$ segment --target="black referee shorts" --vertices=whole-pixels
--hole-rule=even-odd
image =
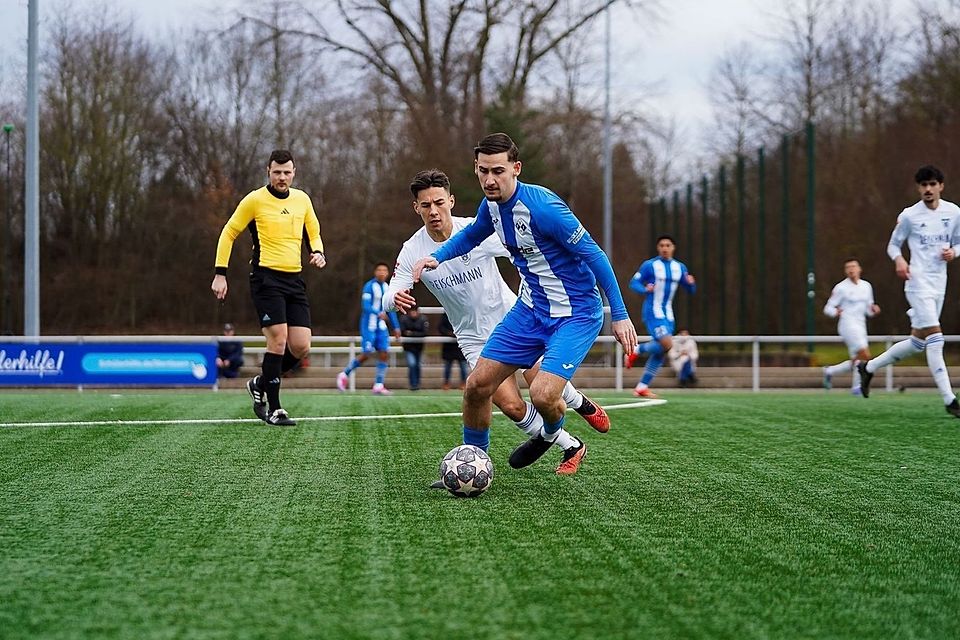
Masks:
[[[287,273],[263,268],[253,271],[250,275],[250,286],[251,294],[261,327],[265,327],[284,323],[292,326],[311,327],[311,315],[304,282],[298,273]]]

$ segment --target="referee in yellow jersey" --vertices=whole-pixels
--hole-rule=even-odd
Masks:
[[[226,272],[235,239],[245,228],[250,231],[253,244],[250,280],[250,289],[261,327],[267,342],[261,374],[248,381],[247,388],[252,398],[254,413],[269,425],[292,426],[296,424],[280,405],[280,377],[309,353],[311,341],[311,315],[304,282],[300,276],[302,242],[306,239],[310,253],[309,264],[322,269],[326,264],[318,219],[309,196],[305,192],[291,187],[296,171],[292,154],[286,150],[276,150],[271,153],[267,167],[269,184],[250,193],[243,198],[221,232],[217,248],[214,277],[211,288],[218,299],[224,300],[228,290]]]

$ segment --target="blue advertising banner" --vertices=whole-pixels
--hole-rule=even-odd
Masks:
[[[61,343],[0,343],[0,386],[81,385],[90,385],[213,386],[217,379],[216,365],[217,345],[213,343],[89,343],[83,344]]]

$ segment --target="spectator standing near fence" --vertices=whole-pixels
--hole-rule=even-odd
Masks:
[[[250,280],[251,295],[266,342],[261,374],[248,381],[247,388],[252,400],[255,415],[269,424],[277,426],[292,426],[296,424],[281,406],[280,397],[281,376],[309,353],[311,341],[311,318],[305,283],[301,277],[303,241],[307,240],[310,265],[322,269],[326,264],[318,219],[309,196],[305,192],[291,187],[296,173],[294,158],[289,150],[275,150],[270,155],[267,166],[268,184],[245,196],[223,228],[218,241],[212,290],[217,299],[224,300],[229,292],[226,274],[234,242],[245,229],[250,231],[253,244]]]
[[[440,335],[453,339],[453,341],[441,343],[441,355],[443,362],[443,379],[442,388],[445,392],[451,388],[452,369],[456,362],[460,373],[459,389],[463,389],[468,375],[468,369],[466,359],[457,342],[454,328],[447,315],[443,313],[438,328]]]
[[[409,389],[415,391],[420,390],[421,374],[421,362],[424,345],[421,339],[427,336],[429,325],[428,321],[417,306],[413,306],[399,318],[401,333],[402,344],[405,355],[407,366]]]

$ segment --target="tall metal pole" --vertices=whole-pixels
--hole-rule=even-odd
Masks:
[[[608,6],[605,12],[605,89],[603,135],[603,248],[613,265],[612,216],[612,143],[610,98],[611,76],[611,8]],[[604,334],[610,333],[610,326],[611,318],[604,314]]]
[[[807,281],[806,328],[808,336],[813,336],[815,319],[814,308],[815,286],[815,273],[814,268],[815,250],[815,156],[814,125],[812,121],[808,121],[806,126],[807,160]],[[808,345],[808,352],[813,352],[814,348],[812,340]]]
[[[12,279],[11,251],[12,237],[12,202],[11,155],[11,133],[14,128],[14,124],[3,124],[6,141],[5,213],[2,255],[3,265],[3,280],[2,285],[3,289],[2,308],[2,316],[0,316],[0,331],[5,334],[13,335],[11,283]]]
[[[24,336],[40,336],[39,312],[39,142],[38,87],[37,71],[38,65],[38,40],[39,0],[29,0],[28,15],[28,66],[26,132],[24,230]]]
[[[684,255],[692,258],[693,250],[692,246],[693,240],[693,187],[692,183],[688,182],[686,188],[686,239],[684,243]],[[691,296],[686,296],[686,323],[688,330],[692,321],[693,311],[693,302]],[[689,262],[687,263],[688,269],[690,268]]]
[[[747,309],[745,253],[745,161],[743,155],[737,155],[736,170],[738,245],[738,278],[739,282],[738,293],[738,309],[737,331],[738,335],[745,335],[745,320],[748,313]]]
[[[782,298],[780,312],[780,335],[788,335],[791,329],[788,323],[791,316],[789,291],[791,290],[790,255],[790,194],[789,145],[788,135],[783,135],[781,142],[781,227],[782,247],[781,251],[782,263],[782,272],[781,285]]]
[[[765,149],[761,146],[758,151],[757,163],[758,197],[758,210],[757,214],[758,226],[758,252],[757,275],[759,279],[758,290],[760,299],[765,301],[766,289],[766,241],[766,235],[765,162]],[[767,334],[766,319],[767,315],[766,310],[767,305],[761,303],[758,307],[757,335]]]
[[[603,136],[603,247],[612,264],[613,257],[612,230],[612,128],[610,101],[611,71],[611,10],[609,6],[605,12],[605,90]]]
[[[679,241],[680,217],[679,191],[674,189],[672,197],[673,225],[672,235],[674,239],[675,243]]]
[[[709,182],[708,175],[703,175],[701,182],[701,211],[702,215],[701,252],[701,279],[698,293],[701,303],[702,333],[709,334],[709,303],[707,293],[707,279],[710,271],[707,267],[709,254],[709,236],[708,215],[709,193]]]
[[[720,324],[719,331],[720,335],[726,335],[726,261],[725,257],[726,241],[726,173],[725,166],[721,165],[719,169],[719,192],[718,196],[719,202],[719,240],[718,251],[720,284],[718,288],[720,308]],[[720,344],[723,349],[724,343]]]

